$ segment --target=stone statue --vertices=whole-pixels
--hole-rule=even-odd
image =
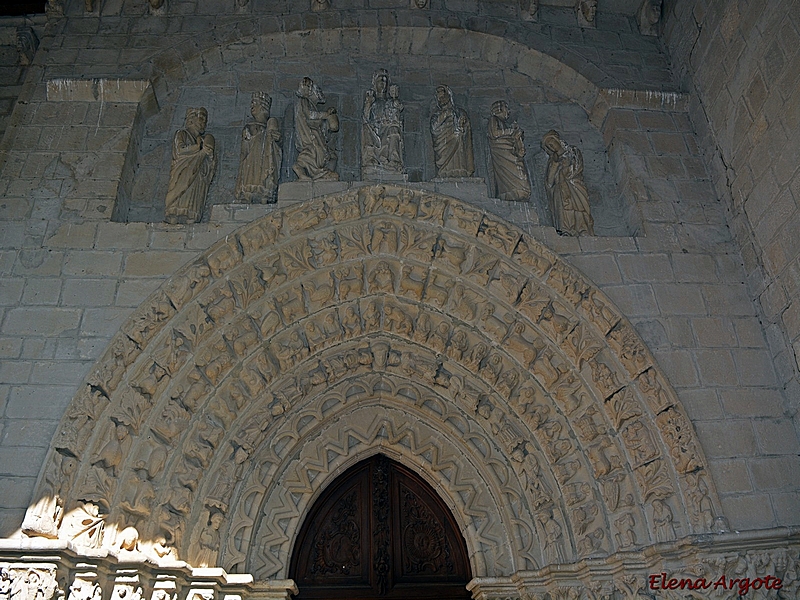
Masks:
[[[542,145],[549,156],[546,173],[545,184],[556,230],[562,235],[577,236],[583,234],[594,235],[592,218],[588,199],[588,193],[583,176],[583,157],[579,149],[566,143],[555,130],[551,130],[543,136]]]
[[[527,169],[524,159],[525,153],[523,132],[515,122],[508,123],[509,111],[507,103],[503,100],[495,102],[492,106],[492,114],[489,119],[488,126],[488,136],[494,179],[495,194],[500,200],[521,201],[526,201],[530,198],[531,190]]]
[[[242,140],[239,170],[235,191],[237,201],[248,203],[273,203],[277,201],[277,192],[282,156],[280,128],[277,119],[270,117],[271,99],[267,93],[257,92],[252,95],[251,112],[255,122],[247,124],[242,131]]]
[[[371,89],[366,92],[362,116],[362,161],[361,170],[363,179],[386,173],[403,173],[403,105],[399,98],[399,87],[391,84],[388,73],[384,68],[374,72]]]
[[[326,10],[330,8],[331,6],[330,0],[311,0],[311,12],[321,12]]]
[[[474,173],[474,161],[471,126],[466,111],[455,106],[451,89],[445,85],[441,85],[436,88],[436,97],[437,107],[431,117],[430,123],[437,177],[471,177]]]
[[[576,7],[578,25],[582,27],[596,27],[597,0],[577,0]]]
[[[170,224],[183,223],[191,224],[200,220],[204,210],[208,189],[216,171],[215,141],[213,136],[205,133],[208,115],[205,108],[189,108],[186,113],[185,128],[177,131],[174,137],[172,151],[172,162],[166,202],[165,221]]]
[[[329,132],[337,132],[339,128],[339,119],[335,108],[329,108],[323,112],[316,110],[316,105],[325,103],[325,97],[321,89],[308,77],[304,77],[296,93],[298,100],[295,105],[294,119],[295,117],[296,145],[298,153],[293,169],[299,180],[339,180],[338,175],[335,171],[337,156],[328,146]]]

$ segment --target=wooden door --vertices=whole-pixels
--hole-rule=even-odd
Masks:
[[[298,600],[345,599],[374,600],[471,599],[465,587],[471,577],[466,546],[448,509],[430,486],[413,472],[381,454],[350,468],[328,487],[312,508],[300,531],[290,566],[290,575],[300,590]]]

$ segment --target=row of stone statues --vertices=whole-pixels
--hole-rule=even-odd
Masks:
[[[177,131],[173,139],[171,172],[166,200],[165,221],[172,224],[198,222],[202,217],[208,191],[217,166],[214,136],[205,133],[208,115],[204,108],[189,108],[184,128]],[[380,69],[373,75],[371,88],[365,93],[361,122],[361,175],[364,180],[404,180],[404,105],[400,99],[398,86],[392,83],[386,69]],[[276,203],[282,157],[280,124],[270,115],[271,99],[265,92],[253,93],[251,105],[252,122],[243,128],[239,169],[235,189],[236,200],[245,203]],[[335,108],[324,109],[325,95],[316,83],[306,76],[300,83],[294,108],[296,158],[292,170],[300,181],[337,181],[339,177],[336,171],[337,156],[330,143],[331,135],[339,130],[339,118]],[[543,137],[542,146],[548,154],[545,185],[556,230],[563,235],[593,235],[593,224],[583,172],[583,158],[579,149],[567,143],[552,129]],[[511,121],[508,104],[502,100],[493,103],[487,127],[494,195],[501,200],[527,201],[531,194],[531,184],[525,160],[524,132],[515,121]],[[471,125],[467,111],[455,105],[452,90],[446,85],[438,85],[430,125],[436,175],[440,179],[473,177],[475,170]]]

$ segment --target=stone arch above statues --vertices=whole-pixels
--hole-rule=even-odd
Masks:
[[[265,578],[285,577],[294,531],[316,496],[342,469],[379,450],[418,471],[441,493],[463,530],[476,576],[509,576],[515,572],[611,554],[710,530],[719,506],[703,453],[683,408],[635,330],[602,293],[555,254],[516,227],[452,198],[404,187],[369,186],[295,205],[246,225],[177,273],[144,303],[122,327],[69,406],[55,436],[23,529],[27,534],[69,540],[77,547],[120,549],[135,533],[141,550],[155,560],[182,559],[195,566],[212,565]]]

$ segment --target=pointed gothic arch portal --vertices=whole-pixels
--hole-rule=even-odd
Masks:
[[[677,396],[631,324],[601,291],[538,240],[492,215],[456,199],[405,186],[362,186],[277,210],[226,237],[168,280],[124,324],[69,406],[57,432],[22,529],[25,534],[68,541],[76,547],[117,551],[137,539],[140,550],[157,561],[168,557],[266,580],[287,578],[296,533],[316,498],[345,470],[379,452],[418,473],[446,503],[466,544],[474,578],[508,577],[542,568],[617,555],[710,530],[719,504],[700,444]]]
[[[300,591],[297,600],[308,600],[346,598],[364,600],[380,599],[391,600],[407,598],[467,599],[471,597],[465,586],[472,579],[466,544],[449,509],[429,484],[410,470],[380,453],[350,468],[327,487],[311,508],[298,535],[289,570],[290,578],[296,582]]]

